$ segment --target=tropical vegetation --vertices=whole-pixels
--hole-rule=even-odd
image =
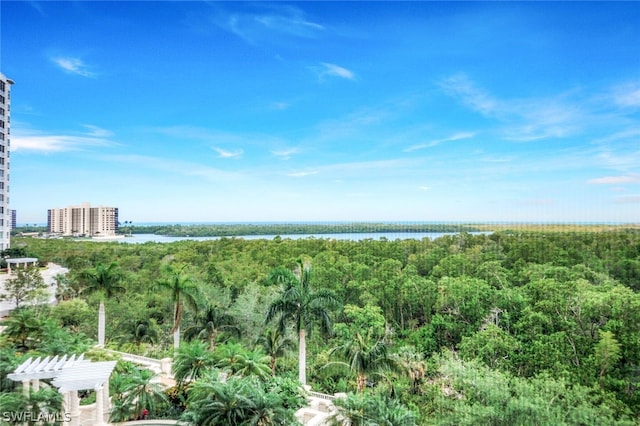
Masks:
[[[479,234],[460,233],[427,239],[341,241],[332,239],[261,239],[221,238],[217,240],[130,244],[13,237],[12,246],[28,256],[70,268],[65,278],[56,279],[61,302],[54,307],[28,303],[15,310],[0,324],[6,327],[0,336],[0,400],[5,407],[22,407],[21,388],[6,376],[28,356],[87,352],[101,334],[96,315],[104,304],[104,346],[157,358],[172,357],[175,387],[157,386],[157,378],[120,360],[110,382],[114,419],[135,419],[146,408],[150,417],[181,419],[192,424],[295,424],[294,412],[305,404],[303,383],[320,393],[342,394],[334,421],[356,425],[457,425],[494,424],[633,425],[640,419],[640,234],[636,229],[503,229]],[[38,410],[56,410],[56,400],[39,395]],[[180,327],[185,335],[174,339]],[[94,351],[91,357],[107,356]]]

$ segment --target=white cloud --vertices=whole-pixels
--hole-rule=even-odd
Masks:
[[[440,85],[446,93],[460,100],[472,109],[486,115],[494,113],[496,110],[498,102],[494,99],[486,92],[480,89],[464,74],[457,74],[442,81]]]
[[[640,107],[640,81],[635,83],[631,83],[621,86],[614,90],[614,99],[617,105],[624,107]]]
[[[290,104],[286,102],[272,102],[270,105],[270,109],[275,110],[285,110],[289,108],[290,106]]]
[[[85,77],[95,77],[95,73],[92,72],[87,69],[87,65],[79,58],[67,57],[56,57],[51,59],[58,67],[62,68],[66,72],[78,75]]]
[[[328,76],[341,78],[351,80],[355,80],[355,74],[351,71],[343,67],[334,64],[322,62],[321,65],[322,65],[317,71],[321,79],[322,77]]]
[[[640,205],[640,195],[630,195],[628,196],[624,196],[616,198],[615,202],[618,204],[634,204],[639,203]]]
[[[422,191],[427,191],[432,188],[430,186],[422,185],[424,186],[420,186],[419,189]]]
[[[197,163],[166,158],[138,155],[114,155],[101,157],[105,160],[123,163],[132,164],[138,167],[142,167],[159,170],[164,173],[168,172],[180,175],[199,177],[209,181],[219,182],[220,180],[235,181],[241,180],[243,176],[239,173],[231,173]]]
[[[287,176],[294,177],[304,177],[318,174],[318,171],[301,171],[297,172],[292,172],[287,174]]]
[[[630,175],[614,176],[608,176],[599,178],[595,178],[588,181],[589,184],[617,184],[632,183],[636,183],[640,182],[640,177],[635,174],[628,174]]]
[[[556,96],[544,98],[512,99],[500,99],[493,96],[485,90],[479,87],[465,74],[458,74],[441,81],[440,86],[445,93],[459,100],[462,104],[483,115],[505,124],[501,132],[505,140],[519,142],[525,142],[553,138],[563,138],[575,134],[592,119],[581,107],[585,100],[575,101],[567,100],[567,95],[561,94]]]
[[[89,133],[69,134],[47,134],[36,131],[17,131],[13,134],[12,141],[12,152],[29,151],[43,153],[49,153],[84,150],[89,147],[112,146],[116,144],[105,137],[111,134],[109,131],[92,126],[84,126],[93,130]]]
[[[223,148],[214,147],[213,149],[217,152],[220,158],[237,158],[243,155],[243,149],[238,149],[234,151],[230,151],[222,149]]]
[[[270,4],[272,5],[259,5],[263,9],[269,9],[266,12],[262,11],[254,13],[234,13],[226,15],[223,13],[222,20],[218,21],[220,25],[237,36],[252,44],[268,42],[275,36],[280,35],[304,38],[313,38],[317,37],[319,33],[325,29],[322,25],[307,19],[304,14],[299,8],[292,6]]]
[[[443,143],[471,138],[475,136],[475,133],[471,132],[460,132],[446,138],[438,139],[423,143],[411,146],[403,150],[405,152],[410,152],[426,148],[434,147]]]
[[[290,148],[286,149],[278,150],[273,150],[272,149],[271,154],[283,160],[287,160],[291,158],[291,156],[300,152],[301,151],[297,148]]]

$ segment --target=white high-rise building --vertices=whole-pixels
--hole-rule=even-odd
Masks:
[[[6,77],[4,74],[0,73],[0,250],[4,250],[10,247],[11,215],[9,208],[9,167],[10,129],[10,91],[14,81]]]
[[[64,208],[48,209],[48,231],[53,234],[70,235],[101,236],[115,236],[118,230],[118,208],[114,207],[91,207],[89,203],[84,203],[77,206],[71,206]]]

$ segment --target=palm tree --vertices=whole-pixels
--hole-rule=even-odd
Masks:
[[[98,329],[98,345],[104,346],[105,336],[105,315],[104,300],[116,297],[126,291],[120,284],[125,275],[115,261],[107,266],[101,263],[97,263],[94,268],[81,271],[79,277],[85,286],[82,292],[84,294],[90,294],[97,293],[100,299]]]
[[[17,309],[12,312],[11,316],[2,322],[2,325],[6,327],[2,333],[14,346],[16,350],[22,352],[34,349],[42,337],[44,328],[43,321],[38,318],[35,312],[31,309]]]
[[[294,342],[290,338],[283,336],[281,332],[277,329],[267,329],[265,333],[257,338],[256,344],[260,345],[267,355],[271,357],[270,366],[272,373],[275,377],[277,359],[285,355],[289,350],[293,348]]]
[[[178,350],[180,339],[180,328],[183,312],[183,304],[197,312],[199,296],[199,290],[191,275],[185,274],[186,265],[180,268],[176,268],[171,265],[166,265],[163,272],[164,277],[157,281],[157,286],[171,291],[171,298],[174,303],[174,324],[171,330],[174,338],[174,349]]]
[[[313,291],[311,287],[311,271],[300,261],[299,266],[298,277],[290,271],[279,268],[269,277],[271,282],[281,283],[283,287],[281,295],[268,307],[265,324],[278,317],[279,330],[283,333],[288,323],[293,323],[299,340],[299,379],[302,385],[306,385],[306,335],[310,332],[313,325],[319,323],[322,332],[327,333],[331,332],[331,321],[328,309],[337,307],[339,303],[337,296],[331,290],[325,289]]]
[[[195,339],[206,339],[209,343],[209,349],[214,350],[217,336],[223,332],[228,332],[240,336],[240,329],[237,325],[236,319],[231,315],[224,312],[218,307],[212,304],[207,304],[202,312],[196,316],[194,323],[185,329],[184,334],[185,339],[189,341]]]
[[[46,421],[42,422],[43,426],[59,424],[58,422],[54,421],[56,413],[60,419],[63,408],[63,395],[59,393],[56,389],[49,387],[40,389],[37,391],[31,391],[29,395],[28,402],[32,415],[34,419],[41,418],[51,419],[51,421]],[[33,421],[33,425],[41,423]]]
[[[144,343],[148,343],[153,344],[157,343],[160,334],[159,327],[154,319],[148,317],[130,321],[125,324],[124,328],[125,334],[118,339],[123,342],[130,342],[136,345],[137,353],[140,353],[140,346]]]
[[[365,426],[376,425],[399,426],[412,426],[417,425],[417,418],[415,414],[397,400],[380,395],[365,394],[350,395],[346,398],[339,398],[334,401],[337,409],[336,413],[330,420],[332,425],[341,426],[345,424],[352,426]]]
[[[356,332],[352,339],[341,345],[331,350],[330,355],[336,354],[343,360],[329,363],[326,367],[345,367],[355,374],[358,393],[362,392],[366,386],[367,378],[373,376],[385,377],[384,372],[392,370],[398,370],[398,366],[394,358],[390,357],[388,353],[388,343],[384,340],[375,340],[368,334],[366,335]]]
[[[208,370],[212,369],[215,365],[216,361],[212,353],[207,348],[206,343],[199,341],[195,341],[181,346],[175,357],[172,367],[174,375],[179,387],[187,382],[197,379],[203,375]]]
[[[233,426],[246,425],[267,426],[285,424],[295,424],[295,420],[289,411],[284,408],[282,398],[277,393],[267,392],[262,388],[261,383],[252,378],[232,378],[226,382],[220,382],[209,378],[196,381],[189,395],[188,408],[183,418],[191,423],[200,426],[213,426],[222,425]]]
[[[158,375],[150,370],[142,369],[136,369],[133,374],[128,377],[127,384],[123,386],[124,399],[125,403],[134,406],[133,413],[140,413],[145,409],[152,413],[157,412],[159,407],[163,404],[170,404],[161,384],[153,381]]]
[[[270,370],[269,366],[270,358],[260,351],[252,351],[248,350],[238,343],[228,343],[218,346],[213,355],[216,360],[215,366],[233,375],[244,376],[252,375],[264,380],[269,376]]]

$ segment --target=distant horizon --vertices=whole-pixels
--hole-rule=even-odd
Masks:
[[[81,0],[54,2],[0,1],[2,41],[0,72],[11,78],[10,209],[16,209],[21,223],[41,223],[49,208],[83,203],[118,207],[123,220],[159,222],[171,217],[196,224],[204,219],[220,222],[350,222],[439,221],[483,223],[635,223],[640,211],[640,2],[345,2],[190,2],[172,1],[110,2]]]
[[[193,222],[189,221],[133,222],[132,225],[141,227],[183,225],[181,226],[204,225],[285,225],[289,224],[294,225],[326,225],[365,224],[391,224],[395,225],[399,224],[432,225],[536,225],[568,225],[572,224],[579,225],[636,225],[640,224],[640,220],[635,222],[598,222],[546,221],[542,222],[538,221],[377,221],[363,220],[361,221],[244,221],[240,222],[230,221],[221,222],[217,221],[197,221]],[[16,227],[40,226],[47,226],[47,223],[36,223],[17,223]],[[119,227],[121,228],[129,226],[121,222]]]

